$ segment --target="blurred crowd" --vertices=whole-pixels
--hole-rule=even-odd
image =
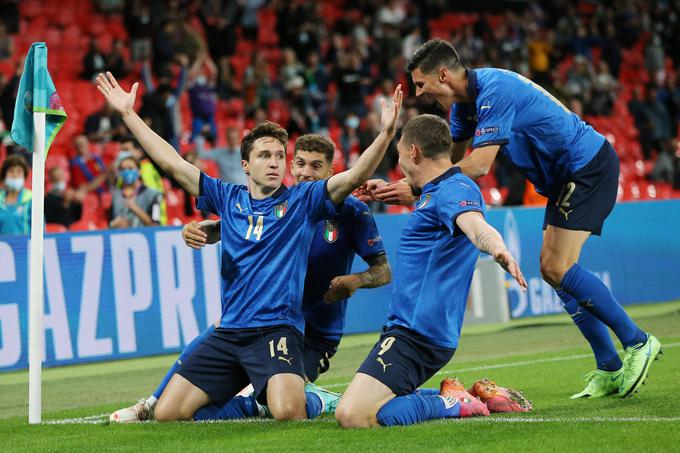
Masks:
[[[531,78],[585,119],[594,116],[616,116],[615,103],[626,92],[629,97],[625,113],[632,116],[644,159],[650,161],[648,179],[680,186],[680,154],[676,145],[680,115],[680,85],[675,68],[680,62],[680,0],[649,2],[642,0],[607,2],[559,0],[535,2],[491,2],[487,5],[439,0],[342,0],[322,2],[267,0],[92,0],[93,14],[122,18],[127,37],[114,39],[105,52],[94,35],[82,56],[80,78],[88,81],[106,69],[119,78],[143,82],[139,114],[153,129],[192,162],[232,183],[244,183],[238,145],[245,130],[268,118],[284,125],[292,136],[308,133],[328,134],[336,144],[336,171],[349,167],[380,131],[380,100],[390,95],[396,82],[408,86],[402,123],[422,112],[448,115],[426,99],[416,99],[403,63],[418,46],[433,36],[450,39],[466,66],[507,68]],[[167,224],[178,216],[168,214],[168,197],[180,191],[146,156],[118,117],[104,106],[84,119],[81,132],[71,138],[67,165],[49,167],[46,221],[68,227],[79,222],[90,201],[103,207],[109,228]],[[22,63],[9,73],[0,75],[0,130],[3,152],[0,198],[0,234],[27,233],[29,198],[27,184],[31,154],[14,146],[8,136]],[[25,50],[16,48],[13,41],[18,32],[22,12],[17,1],[0,1],[0,63]],[[526,182],[510,163],[499,158],[494,169],[497,185],[505,190],[504,205],[522,204],[526,199]],[[374,176],[385,179],[400,178],[393,145]],[[640,72],[631,78],[622,69],[624,52],[638,52],[642,64]],[[199,216],[187,195],[183,197],[178,219]],[[384,211],[386,206],[376,204],[375,211]]]

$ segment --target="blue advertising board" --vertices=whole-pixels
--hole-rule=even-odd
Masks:
[[[151,355],[178,351],[200,331],[219,318],[219,249],[213,245],[196,252],[183,244],[180,228],[166,227],[47,235],[45,241],[45,366]],[[680,200],[618,204],[606,224],[603,237],[588,240],[580,262],[600,276],[623,304],[680,300],[680,286],[676,283],[680,264]],[[526,294],[509,280],[508,289],[511,316],[517,318],[562,312],[561,304],[553,290],[540,278],[539,263],[543,210],[534,207],[489,210],[487,220],[501,232],[510,250],[519,261],[529,285]],[[6,236],[0,238],[0,371],[27,368],[28,306],[28,237]],[[358,291],[350,302],[346,322],[346,333],[378,331],[385,321],[391,293],[390,286]],[[397,267],[396,250],[407,215],[377,215],[376,219],[391,264]],[[366,264],[357,258],[353,271],[365,270]]]

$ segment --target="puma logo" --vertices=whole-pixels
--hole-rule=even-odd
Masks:
[[[380,363],[383,367],[383,372],[386,372],[387,367],[392,365],[393,364],[389,363],[386,364],[381,357],[379,357],[376,359],[378,363]]]
[[[288,358],[280,356],[277,356],[278,360],[284,361],[290,365],[291,367],[292,365],[292,358]]]
[[[565,220],[569,221],[568,220],[568,216],[573,210],[566,211],[564,208],[560,207],[559,210],[559,212],[563,214],[565,216]]]

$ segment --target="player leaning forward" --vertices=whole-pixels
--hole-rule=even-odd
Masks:
[[[392,102],[383,105],[382,121],[384,129],[351,169],[333,176],[327,180],[298,184],[289,189],[282,185],[285,168],[287,133],[275,124],[267,123],[254,129],[243,143],[243,166],[249,180],[248,187],[231,185],[209,177],[181,158],[172,147],[151,130],[133,110],[137,84],[127,94],[110,74],[97,76],[98,87],[152,159],[190,193],[197,197],[200,208],[219,214],[221,219],[222,269],[222,315],[219,328],[183,362],[161,396],[155,409],[155,418],[160,421],[190,419],[197,409],[211,402],[223,403],[251,382],[260,401],[267,404],[273,417],[280,420],[302,419],[307,417],[304,388],[302,292],[311,239],[318,221],[328,214],[375,171],[393,137],[402,99],[401,86],[396,88]]]
[[[449,157],[451,138],[446,122],[435,115],[421,115],[409,121],[404,127],[398,145],[399,163],[414,194],[421,194],[416,210],[411,214],[400,238],[393,283],[393,292],[387,323],[380,338],[359,369],[343,396],[336,411],[336,419],[344,428],[358,428],[375,426],[409,425],[431,419],[487,414],[486,406],[474,398],[456,397],[443,384],[441,394],[435,389],[417,389],[449,362],[457,348],[467,299],[479,251],[488,253],[526,289],[526,283],[518,265],[506,248],[500,234],[484,220],[484,201],[477,185],[452,164]]]
[[[598,397],[614,394],[624,397],[632,394],[644,382],[651,364],[661,351],[661,344],[653,335],[645,333],[634,323],[601,279],[578,263],[581,248],[591,234],[600,235],[604,221],[614,207],[618,190],[619,160],[611,144],[602,136],[542,88],[519,74],[495,68],[465,69],[452,45],[442,40],[432,40],[420,47],[410,59],[407,70],[411,72],[417,95],[432,97],[443,109],[450,110],[450,128],[454,143],[451,158],[468,177],[475,179],[489,172],[498,152],[505,154],[548,200],[543,226],[544,232],[539,266],[544,280],[554,287],[565,308],[593,349],[598,368],[586,376],[586,389],[571,398]],[[383,187],[377,191],[376,198],[393,201],[409,197],[404,183]],[[613,331],[626,350],[622,363],[606,327]],[[461,160],[470,142],[474,151]]]

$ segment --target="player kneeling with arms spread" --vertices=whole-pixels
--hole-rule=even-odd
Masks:
[[[349,195],[337,213],[327,216],[317,224],[312,241],[304,287],[302,307],[305,320],[304,359],[307,398],[315,399],[315,394],[322,404],[322,413],[333,413],[340,395],[320,388],[313,384],[320,374],[328,371],[331,359],[337,350],[343,332],[347,301],[358,288],[375,288],[389,283],[391,275],[382,240],[368,206]],[[297,138],[295,145],[295,152],[291,165],[291,171],[296,183],[311,182],[329,178],[333,173],[334,144],[327,138],[313,133]],[[216,327],[212,325],[188,344],[170,369],[159,386],[153,394],[134,405],[114,412],[109,419],[114,422],[132,422],[152,419],[155,406],[169,381],[189,355],[212,334]],[[248,394],[230,399],[224,406],[206,405],[194,414],[194,420],[231,419],[269,415],[267,408],[257,403],[255,397]],[[205,220],[200,223],[193,221],[184,226],[182,234],[187,245],[195,249],[220,241],[220,221]],[[360,273],[350,274],[355,254],[359,255],[369,265],[368,269]]]
[[[409,425],[431,419],[489,414],[487,407],[475,398],[462,397],[443,384],[441,393],[431,389],[416,390],[450,361],[457,347],[470,286],[480,250],[493,256],[496,261],[514,277],[522,288],[526,288],[526,283],[517,263],[507,250],[501,237],[484,219],[485,202],[477,185],[452,165],[449,155],[451,138],[448,126],[440,117],[422,114],[405,124],[398,146],[399,163],[413,192],[421,195],[416,210],[412,213],[402,233],[394,277],[394,289],[387,323],[380,338],[361,366],[344,394],[336,411],[336,418],[344,428],[355,428],[376,426]]]
[[[314,417],[320,413],[321,404],[313,398],[306,399],[304,388],[302,291],[312,237],[318,222],[328,215],[357,187],[366,181],[378,166],[394,134],[402,99],[401,86],[396,88],[392,102],[383,105],[382,122],[384,129],[351,169],[323,181],[299,184],[289,189],[282,185],[285,168],[287,132],[273,123],[266,123],[255,128],[244,139],[241,146],[243,167],[249,178],[248,187],[228,184],[203,174],[195,167],[182,159],[170,145],[153,132],[133,110],[138,84],[133,85],[131,92],[124,92],[111,73],[98,75],[98,87],[111,107],[121,115],[128,128],[154,161],[192,195],[197,196],[199,208],[218,214],[221,220],[222,312],[219,327],[183,361],[163,392],[155,409],[155,420],[162,421],[191,419],[198,409],[210,404],[221,406],[251,382],[259,401],[266,404],[276,420],[294,420]]]

